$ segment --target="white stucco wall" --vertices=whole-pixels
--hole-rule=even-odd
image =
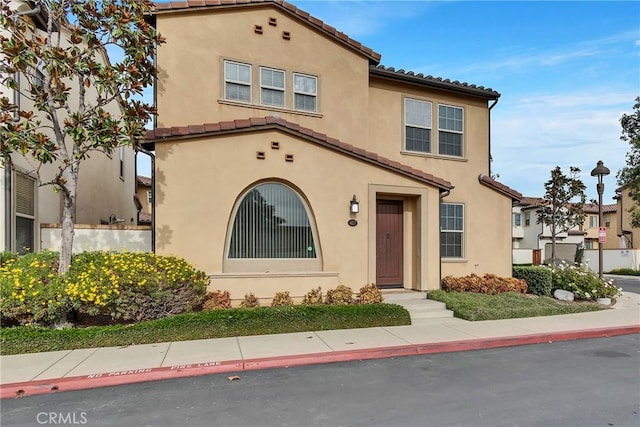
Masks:
[[[89,251],[105,250],[123,252],[151,252],[151,228],[147,226],[98,225],[83,225],[77,224],[75,228],[75,234],[73,246],[73,253]],[[41,228],[41,250],[48,250],[59,251],[61,243],[60,228],[49,225]]]

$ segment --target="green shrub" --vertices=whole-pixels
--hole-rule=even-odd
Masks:
[[[636,270],[629,268],[617,268],[619,269],[614,269],[609,272],[607,274],[625,275],[640,276],[640,270]]]
[[[288,291],[282,291],[284,292],[280,292],[276,293],[272,300],[271,305],[271,307],[285,306],[289,306],[293,305],[293,301]]]
[[[252,308],[259,307],[260,305],[259,299],[252,293],[248,293],[250,294],[245,294],[244,299],[240,304],[240,307],[247,308]]]
[[[80,253],[73,258],[66,280],[66,293],[75,309],[90,315],[107,314],[116,319],[140,321],[159,318],[191,311],[202,305],[205,296],[208,279],[204,273],[195,269],[182,259],[170,256],[161,256],[150,253],[119,253],[98,251]]]
[[[446,291],[461,292],[472,292],[493,295],[506,292],[514,292],[527,293],[527,284],[524,280],[513,278],[505,278],[499,277],[494,274],[486,274],[482,277],[472,274],[471,275],[462,277],[445,276],[442,280],[442,289]]]
[[[11,252],[7,251],[3,251],[1,252],[0,253],[0,267],[2,267],[5,263],[9,263],[13,262],[18,258],[18,254]]]
[[[231,301],[229,292],[227,291],[215,290],[217,291],[207,293],[205,300],[202,306],[203,310],[224,309],[231,308]]]
[[[551,295],[553,280],[551,271],[547,268],[540,266],[513,266],[513,277],[515,278],[524,280],[527,284],[528,292],[537,295]]]
[[[323,295],[321,289],[321,287],[318,287],[309,291],[308,293],[304,295],[302,303],[304,305],[313,305],[322,304],[323,302]]]
[[[371,283],[366,285],[360,289],[357,300],[361,304],[368,304],[383,303],[383,296],[380,290],[375,284]]]
[[[325,304],[342,305],[348,305],[353,303],[353,293],[351,288],[345,285],[339,285],[334,289],[327,291],[325,299]]]
[[[26,254],[22,257],[6,257],[3,252],[3,263],[0,267],[0,321],[4,326],[14,324],[37,324],[50,325],[65,320],[71,306],[64,290],[64,284],[57,274],[58,262],[58,253],[45,251],[43,252]]]
[[[599,278],[597,274],[589,269],[587,264],[569,265],[564,261],[553,267],[548,267],[552,272],[553,282],[552,289],[561,289],[573,292],[577,299],[588,300],[594,300],[598,298],[616,298],[620,295],[620,291],[615,285],[612,280],[606,280]]]

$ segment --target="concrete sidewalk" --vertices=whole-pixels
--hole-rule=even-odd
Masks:
[[[0,356],[0,398],[6,398],[117,385],[146,381],[219,373],[239,375],[246,370],[435,353],[489,348],[585,338],[603,337],[640,332],[640,295],[626,292],[610,310],[557,316],[471,322],[455,318],[423,320],[417,325],[324,331],[214,339],[63,351],[5,356]]]

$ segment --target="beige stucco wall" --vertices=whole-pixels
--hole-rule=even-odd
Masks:
[[[442,262],[442,276],[493,273],[503,276],[511,276],[511,199],[479,183],[478,176],[489,172],[489,113],[487,99],[369,77],[368,59],[275,8],[255,6],[193,13],[177,12],[157,15],[157,29],[168,41],[157,50],[160,78],[157,86],[158,128],[274,115],[450,181],[455,187],[443,201],[465,204],[464,258]],[[439,287],[439,196],[437,190],[276,132],[263,132],[178,143],[156,143],[157,251],[183,256],[213,276],[212,288],[246,289],[255,278],[223,271],[224,241],[233,206],[242,191],[261,179],[279,178],[298,188],[315,214],[322,246],[324,275],[305,281],[305,293],[311,283],[345,283],[358,287],[375,280],[375,231],[369,211],[375,206],[375,194],[384,193],[386,188],[402,188],[405,224],[416,224],[406,236],[405,247],[414,257],[405,258],[405,287],[432,288]],[[461,158],[403,152],[405,96],[432,102],[432,142],[437,143],[438,104],[457,106],[464,109],[464,152]],[[252,104],[224,101],[223,59],[252,64]],[[259,65],[286,70],[286,109],[259,106]],[[303,114],[292,110],[292,72],[300,72],[318,76],[318,114]],[[347,227],[348,202],[355,193],[362,203],[356,228]],[[273,276],[259,279],[270,290],[281,291]],[[271,151],[269,138],[278,138],[283,147],[278,151]],[[293,164],[284,162],[283,155],[290,152],[296,156]],[[266,160],[256,160],[255,151],[266,151]],[[282,30],[291,32],[291,40],[282,40]],[[278,19],[276,28],[268,24],[269,16]],[[255,34],[254,25],[262,25],[263,34]]]
[[[629,195],[629,191],[623,188],[620,192],[620,195],[617,200],[617,204],[618,222],[616,227],[618,235],[623,234],[628,237],[627,249],[632,242],[634,248],[640,248],[640,229],[631,227],[631,216],[629,209],[633,206],[634,202]],[[623,232],[631,232],[628,234]]]
[[[198,124],[250,117],[278,116],[339,139],[357,142],[366,140],[368,117],[366,113],[368,102],[368,60],[272,7],[251,7],[242,12],[219,10],[199,14],[179,13],[158,16],[157,25],[159,31],[168,42],[159,47],[157,56],[160,76],[157,89],[158,127]],[[252,104],[224,101],[223,82],[224,78],[223,59],[252,64]],[[260,105],[259,90],[259,65],[285,70],[286,102],[287,109],[272,108]],[[292,72],[314,75],[318,78],[318,114],[302,114],[292,110]],[[254,33],[254,25],[263,25],[263,35]],[[277,19],[277,27],[268,25],[269,16]],[[291,40],[283,40],[282,31],[290,31]]]
[[[439,191],[418,182],[277,131],[269,131],[242,135],[194,140],[183,143],[160,143],[156,145],[157,191],[156,197],[157,251],[184,257],[214,277],[211,287],[229,289],[235,299],[249,292],[267,292],[262,297],[287,289],[295,295],[302,295],[317,283],[344,283],[356,288],[375,281],[375,253],[368,245],[376,236],[371,234],[370,222],[375,219],[375,194],[384,193],[406,198],[405,235],[421,241],[422,260],[414,250],[405,260],[410,265],[420,262],[422,277],[406,277],[406,287],[438,288],[438,237],[437,228]],[[304,273],[289,280],[273,281],[273,288],[263,287],[258,276],[252,281],[233,280],[239,271],[225,271],[224,256],[233,207],[246,189],[263,180],[277,180],[296,188],[311,208],[319,238],[318,246],[323,260],[322,271],[329,275],[300,281]],[[409,228],[414,222],[411,217],[419,208],[426,223],[415,238],[415,230]],[[355,193],[360,202],[360,212],[354,216],[349,211],[349,201]],[[198,170],[198,192],[194,194],[193,175],[189,172]],[[265,151],[265,160],[256,160],[256,151]],[[270,148],[271,141],[280,141],[280,150]],[[359,224],[351,228],[346,222],[353,217]],[[294,155],[294,162],[285,162],[285,154]],[[261,277],[269,280],[269,273]]]

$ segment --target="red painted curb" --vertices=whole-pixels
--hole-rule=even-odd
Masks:
[[[254,370],[362,360],[475,350],[581,339],[608,337],[629,334],[640,333],[640,325],[632,326],[537,334],[509,337],[468,340],[426,344],[419,344],[369,349],[360,349],[310,354],[219,362],[199,363],[157,368],[148,368],[52,379],[6,384],[0,387],[0,399],[13,398],[65,391],[70,391],[135,383],[250,370]]]

